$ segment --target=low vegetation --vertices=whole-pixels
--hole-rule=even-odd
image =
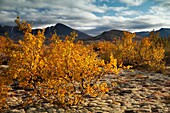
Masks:
[[[1,81],[0,86],[0,109],[4,109],[2,108],[7,107],[6,100],[4,99],[8,97],[8,90],[10,90],[10,86],[15,79],[19,82],[19,86],[25,89],[31,89],[30,97],[29,95],[26,102],[21,103],[23,107],[29,104],[36,103],[41,99],[42,100],[57,104],[61,106],[67,106],[76,105],[82,102],[85,96],[89,96],[93,97],[102,96],[109,91],[109,88],[105,82],[101,82],[99,79],[108,73],[112,73],[117,74],[121,68],[146,68],[153,71],[163,71],[165,67],[164,55],[165,53],[165,47],[162,40],[161,42],[154,33],[151,33],[149,37],[145,38],[139,42],[131,40],[135,37],[135,35],[124,31],[124,37],[121,39],[116,39],[112,42],[102,41],[104,42],[93,43],[85,45],[82,41],[74,42],[77,35],[74,31],[68,36],[66,36],[64,41],[60,39],[60,38],[57,34],[53,34],[48,45],[45,44],[44,30],[38,32],[36,36],[31,33],[32,30],[31,25],[24,21],[20,21],[19,17],[17,17],[16,21],[15,21],[24,34],[23,40],[21,40],[16,44],[11,40],[7,37],[0,37],[0,63],[4,62],[4,58],[8,58],[8,66],[10,67],[1,69],[0,76]]]
[[[98,49],[97,52],[101,58],[105,60],[105,62],[109,61],[109,55],[112,54],[117,59],[119,67],[126,66],[130,65],[131,67],[141,69],[146,69],[151,71],[162,72],[164,71],[165,67],[165,60],[164,62],[165,50],[164,44],[158,37],[157,39],[157,34],[155,34],[152,32],[151,32],[149,37],[144,38],[140,41],[133,41],[133,38],[135,38],[135,34],[131,34],[131,33],[125,31],[124,33],[124,37],[121,39],[116,39],[112,42],[103,41],[103,42],[94,43],[93,45],[96,50],[96,48]]]

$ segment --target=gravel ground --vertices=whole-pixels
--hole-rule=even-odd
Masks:
[[[15,92],[15,96],[11,96],[8,100],[8,104],[10,105],[10,108],[4,111],[4,113],[170,113],[170,77],[168,74],[166,75],[155,73],[144,72],[136,70],[131,71],[129,70],[123,70],[125,71],[121,71],[118,75],[109,74],[111,75],[105,75],[101,80],[101,81],[107,82],[110,87],[109,91],[104,97],[100,98],[89,98],[91,97],[86,98],[84,103],[78,106],[72,106],[69,108],[64,109],[54,104],[43,102],[38,105],[31,105],[25,108],[19,107],[16,106],[18,105],[24,101],[23,98],[26,91],[19,89],[12,90],[11,94]],[[112,83],[116,82],[118,86],[112,87]]]

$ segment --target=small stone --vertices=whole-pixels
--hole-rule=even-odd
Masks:
[[[116,101],[113,101],[113,104],[116,105],[121,106],[121,103]]]
[[[136,110],[131,109],[127,109],[127,111],[126,109],[124,113],[136,113]]]
[[[141,107],[151,105],[151,103],[147,102],[142,103],[140,105]]]
[[[81,113],[90,113],[90,111],[89,111],[85,108],[81,110]]]
[[[95,113],[103,113],[103,111],[101,110],[95,110]]]
[[[124,96],[126,94],[131,94],[132,92],[132,90],[121,90],[119,93],[119,95]]]
[[[120,108],[121,106],[113,104],[109,104],[111,105],[107,106],[115,109],[116,108]]]
[[[71,108],[75,109],[79,107],[76,106],[71,106]]]
[[[132,104],[133,106],[135,105],[139,105],[141,104],[137,102],[133,102]]]
[[[106,111],[111,111],[112,108],[105,106],[104,105],[101,109],[101,110]]]
[[[63,108],[59,108],[58,111],[58,113],[65,113],[65,110]]]
[[[140,108],[140,105],[133,105],[134,108]]]
[[[14,109],[9,111],[11,112],[9,113],[25,113],[24,109],[18,110],[19,109]]]
[[[152,112],[151,109],[142,109],[138,111],[140,112],[147,113],[151,113]]]
[[[110,103],[109,104],[113,103],[113,100],[106,100],[106,103]]]
[[[91,107],[97,106],[97,104],[92,102],[87,105]]]
[[[161,105],[156,105],[156,108],[161,109],[163,109],[163,106]]]
[[[143,98],[140,94],[135,94],[134,97],[134,99],[138,99]]]
[[[125,106],[121,106],[121,110],[124,110],[128,107]]]
[[[30,113],[37,111],[36,110],[36,108],[32,107],[30,108],[25,112]]]
[[[109,94],[104,94],[101,98],[101,99],[105,100],[109,98]]]
[[[95,104],[103,106],[107,106],[109,104],[105,102],[98,102]]]
[[[158,109],[156,108],[151,108],[152,112],[158,112]]]
[[[47,109],[48,113],[55,113],[57,110],[54,108],[51,108]]]
[[[88,106],[88,102],[85,102],[80,104],[82,104],[82,106]]]
[[[142,109],[151,109],[151,106],[149,105],[147,106],[142,106]]]
[[[124,103],[126,107],[132,107],[132,104],[128,102]]]
[[[24,109],[20,109],[20,113],[25,113],[25,110]]]
[[[43,105],[46,109],[47,108],[53,107],[53,105],[49,103],[43,103]]]

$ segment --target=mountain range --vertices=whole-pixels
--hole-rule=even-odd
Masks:
[[[170,28],[162,28],[154,32],[159,32],[160,36],[163,37],[169,37],[170,35]],[[149,35],[150,32],[149,31],[145,31],[143,32],[136,32],[136,35],[144,37],[150,36]]]
[[[113,29],[114,30],[106,31],[105,31],[99,35],[94,37],[93,40],[105,40],[110,41],[114,39],[115,38],[119,38],[123,37],[124,33],[124,31],[123,30],[119,30]],[[156,31],[153,32],[157,33],[158,32],[160,37],[166,38],[170,37],[170,28],[162,28]],[[135,40],[140,40],[144,37],[148,37],[151,31],[144,31],[140,32],[135,32],[136,35]]]
[[[105,40],[110,41],[114,39],[112,38],[119,38],[123,37],[123,32],[125,31],[119,30],[114,29],[109,31],[105,31],[102,33],[98,35],[93,37],[78,30],[76,30],[61,23],[59,23],[54,26],[49,27],[45,28],[45,35],[47,38],[47,39],[53,35],[51,34],[57,33],[61,38],[67,36],[65,35],[69,35],[72,31],[77,31],[75,32],[79,35],[78,36],[76,40],[91,41],[101,40]],[[22,31],[19,31],[18,27],[16,26],[1,26],[0,24],[0,36],[4,36],[5,32],[8,32],[9,37],[13,39],[15,41],[19,41],[17,40],[22,39],[23,35]],[[169,37],[170,35],[170,28],[162,28],[154,32],[159,32],[161,37]],[[146,31],[142,32],[136,32],[137,41],[145,37],[149,36],[149,31]],[[33,29],[32,33],[35,34],[36,34],[38,30],[42,30],[40,29]]]
[[[82,41],[90,39],[92,36],[86,34],[80,31],[73,29],[72,28],[60,23],[59,23],[54,26],[49,27],[45,28],[45,32],[44,35],[45,35],[47,39],[51,37],[53,33],[54,34],[55,33],[62,38],[63,38],[68,35],[70,35],[71,32],[75,31],[78,35],[77,40],[84,40]],[[0,36],[4,36],[5,34],[5,32],[7,32],[10,38],[14,40],[15,41],[19,41],[17,40],[22,39],[23,35],[24,35],[22,31],[21,32],[17,26],[0,26]],[[35,36],[37,34],[38,30],[43,30],[41,29],[33,29],[32,32]]]

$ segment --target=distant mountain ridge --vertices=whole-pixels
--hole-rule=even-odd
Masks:
[[[113,30],[107,31],[105,31],[99,35],[93,38],[95,40],[104,40],[109,41],[114,39],[112,38],[119,38],[123,37],[123,31],[114,29]]]
[[[78,35],[78,36],[76,40],[90,41],[103,40],[110,41],[114,39],[115,38],[119,38],[123,37],[123,30],[119,30],[113,29],[109,31],[105,31],[102,33],[98,35],[93,37],[89,35],[78,30],[72,29],[72,28],[65,25],[61,23],[58,23],[54,26],[53,26],[45,28],[45,35],[47,38],[47,39],[52,36],[52,34],[56,33],[61,37],[65,37],[66,35],[70,35],[71,32],[75,30]],[[8,32],[9,36],[15,41],[19,41],[18,40],[23,38],[23,34],[21,30],[20,32],[17,26],[1,26],[0,24],[0,36],[4,36],[5,32]],[[170,35],[170,28],[162,28],[154,32],[159,32],[161,37],[169,37]],[[140,32],[136,32],[136,40],[140,40],[144,37],[150,36],[149,35],[149,31],[144,31]],[[37,34],[37,31],[42,29],[33,29],[32,33],[35,34]]]
[[[114,38],[122,38],[124,35],[124,31],[122,30],[118,30],[112,29],[114,30],[106,31],[97,36],[92,39],[92,40],[96,41],[97,40],[110,41],[114,40]],[[136,35],[136,39],[135,37],[136,40],[140,40],[144,37]],[[131,33],[130,31],[129,33]]]
[[[57,35],[62,36],[60,37],[65,37],[66,35],[70,35],[71,32],[76,31],[76,32],[78,35],[77,39],[82,40],[87,40],[92,37],[93,36],[91,36],[80,31],[75,29],[72,29],[72,28],[65,25],[61,23],[59,23],[54,26],[49,27],[45,28],[45,35],[47,38],[51,37],[52,34],[57,33]]]
[[[160,29],[155,31],[156,33],[159,32],[160,37],[164,37],[168,38],[170,35],[170,28],[162,28]],[[149,35],[150,32],[148,31],[143,31],[141,32],[136,32],[136,35],[144,37],[150,36]]]
[[[112,29],[114,30],[106,31],[105,31],[99,35],[96,36],[92,39],[95,40],[102,40],[111,41],[115,38],[119,38],[123,37],[124,33],[124,31],[122,30],[118,30]],[[161,38],[162,36],[163,38],[166,37],[166,38],[170,37],[170,28],[162,28],[156,31],[154,31],[155,33],[159,32]],[[140,40],[144,37],[148,37],[150,32],[152,31],[143,31],[141,32],[135,32],[136,34],[136,38],[133,40]]]
[[[61,37],[66,37],[64,36],[70,35],[71,32],[76,31],[76,32],[78,35],[77,40],[87,40],[93,36],[91,36],[86,34],[78,30],[73,29],[63,24],[59,23],[54,26],[49,27],[45,28],[45,34],[46,38],[50,38],[52,35],[53,34],[55,33]],[[5,32],[7,32],[10,38],[11,38],[15,41],[19,41],[17,40],[22,39],[23,35],[23,32],[18,30],[20,29],[16,26],[0,26],[0,36],[4,36]],[[38,30],[42,30],[40,29],[33,29],[32,32],[33,34],[37,34]]]

